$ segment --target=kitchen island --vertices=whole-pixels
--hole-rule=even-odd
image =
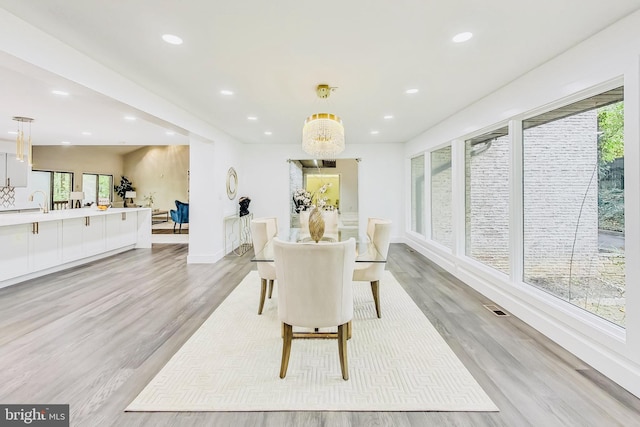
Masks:
[[[151,248],[151,208],[112,208],[102,211],[95,208],[81,208],[79,209],[59,210],[42,213],[38,211],[0,214],[0,288],[11,285],[46,274],[75,266],[131,249],[140,248]]]

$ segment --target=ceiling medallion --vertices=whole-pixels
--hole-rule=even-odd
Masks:
[[[344,128],[341,120],[337,115],[328,113],[318,113],[310,116],[305,120],[303,130],[302,147],[304,151],[312,156],[316,159],[335,159],[337,155],[343,151],[345,147]],[[324,99],[328,98],[331,92],[335,89],[325,84],[319,84],[316,89],[316,93],[319,98]]]

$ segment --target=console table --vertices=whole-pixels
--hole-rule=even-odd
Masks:
[[[241,217],[237,214],[228,216],[224,218],[224,251],[226,256],[230,251],[239,256],[241,256],[253,247],[252,240],[251,229],[250,225],[254,215],[251,213]],[[229,243],[231,247],[231,251],[227,249]]]

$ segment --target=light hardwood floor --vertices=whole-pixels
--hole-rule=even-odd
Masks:
[[[514,317],[497,317],[483,307],[488,300],[404,245],[391,244],[388,267],[500,409],[499,413],[433,412],[308,412],[188,413],[125,413],[124,409],[254,266],[250,261],[251,251],[242,257],[228,256],[214,265],[186,265],[187,245],[153,245],[153,249],[138,249],[0,290],[0,403],[70,403],[72,426],[455,426],[640,426],[640,400],[613,383],[584,363]]]

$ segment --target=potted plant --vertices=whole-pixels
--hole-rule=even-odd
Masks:
[[[126,176],[122,176],[121,179],[120,185],[118,185],[114,186],[114,190],[118,196],[120,196],[123,200],[125,208],[127,204],[125,196],[128,191],[135,191],[135,189],[132,185],[132,183]]]

